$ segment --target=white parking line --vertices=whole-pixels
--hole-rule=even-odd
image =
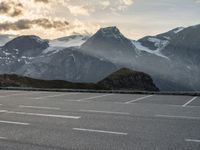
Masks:
[[[133,103],[144,99],[154,96],[152,95],[147,95],[149,96],[140,97],[142,98],[137,98],[137,99],[125,102],[125,104],[128,104]]]
[[[22,125],[26,125],[24,126],[31,125],[29,123],[25,123],[19,122],[8,121],[0,120],[0,123],[9,124]]]
[[[6,140],[8,138],[4,137],[0,137],[1,140]]]
[[[101,130],[88,129],[80,128],[73,128],[73,130],[79,131],[90,132],[103,133],[109,134],[122,135],[128,135],[128,133],[118,132],[109,131]]]
[[[81,93],[66,93],[64,94],[59,94],[55,95],[45,96],[33,98],[34,99],[40,99],[51,98],[63,96],[68,95],[72,95],[79,94]]]
[[[79,111],[84,112],[98,113],[111,114],[125,115],[130,115],[130,113],[122,112],[116,112],[108,111],[104,111],[90,110],[86,110],[82,109]]]
[[[166,118],[170,118],[181,119],[185,119],[196,120],[200,120],[200,117],[196,117],[184,116],[177,116],[163,115],[154,115],[157,117]]]
[[[33,106],[29,106],[21,105],[18,107],[23,108],[30,108],[37,109],[41,109],[54,110],[60,110],[60,108],[56,107],[45,107]]]
[[[22,93],[13,94],[2,96],[0,96],[0,98],[4,98],[14,96],[20,96],[27,95],[34,94],[34,92],[24,92]],[[39,91],[38,93],[40,93]]]
[[[200,140],[194,139],[185,139],[186,142],[191,142],[200,143]]]
[[[34,116],[49,117],[59,118],[70,119],[79,119],[82,117],[78,116],[73,116],[59,115],[47,114],[33,113],[21,112],[7,111],[4,113],[11,114],[25,115]]]
[[[196,99],[199,97],[193,97],[193,98],[183,105],[182,106],[182,107],[186,107],[187,106],[191,103]]]
[[[94,99],[108,96],[115,95],[113,94],[106,94],[104,95],[97,96],[86,98],[85,98],[77,100],[75,101],[82,101]]]
[[[0,114],[1,113],[7,112],[7,110],[0,110]]]

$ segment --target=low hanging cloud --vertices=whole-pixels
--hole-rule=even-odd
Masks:
[[[23,4],[15,1],[10,0],[8,1],[4,1],[0,2],[0,14],[3,15],[9,16],[11,17],[15,17],[19,16],[23,14],[24,8]]]
[[[33,0],[36,2],[49,3],[51,1],[47,0]]]
[[[41,18],[37,19],[31,20],[26,19],[22,19],[15,22],[8,22],[0,23],[0,31],[7,31],[12,30],[16,31],[21,30],[25,30],[30,29],[36,26],[39,27],[43,27],[41,28],[48,29],[53,28],[59,30],[60,30],[69,26],[69,23],[66,21],[62,21],[52,20],[45,18]]]

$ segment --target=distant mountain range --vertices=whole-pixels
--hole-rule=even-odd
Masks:
[[[6,41],[0,49],[0,73],[15,74],[41,79],[58,80],[65,80],[73,82],[92,82],[96,83],[116,71],[120,68],[124,67],[144,72],[150,75],[159,89],[163,91],[200,91],[200,85],[200,25],[185,28],[180,27],[164,33],[154,36],[148,36],[138,40],[137,41],[126,38],[116,27],[103,28],[98,31],[93,36],[75,35],[70,36],[48,41],[35,36],[21,36]],[[0,41],[3,42],[0,37]]]
[[[12,74],[8,74],[0,75],[0,86],[3,87],[22,87],[43,88],[56,88],[61,89],[59,88],[72,89],[82,89],[103,90],[124,90],[145,91],[159,91],[159,90],[155,85],[153,82],[152,78],[148,75],[144,73],[131,70],[126,68],[123,68],[113,73],[101,81],[97,83],[75,83],[66,81],[58,80],[42,80],[25,77]]]

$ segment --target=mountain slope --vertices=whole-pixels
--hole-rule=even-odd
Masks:
[[[20,68],[17,71],[18,74],[36,78],[53,80],[51,79],[58,79],[70,81],[75,82],[96,82],[104,77],[105,77],[114,71],[117,70],[118,67],[114,64],[110,62],[105,60],[101,60],[95,57],[89,56],[91,55],[84,54],[75,49],[71,48],[66,48],[68,49],[63,49],[63,50],[56,53],[42,55],[39,57],[34,58],[30,63],[24,65]]]
[[[97,56],[98,57],[107,59],[115,63],[123,63],[124,59],[128,60],[129,58],[130,62],[132,58],[136,56],[136,53],[135,48],[131,41],[132,40],[127,39],[124,35],[123,36],[120,32],[116,27],[110,27],[106,28],[102,28],[84,43],[81,47],[81,51],[85,52],[91,55]]]
[[[91,83],[75,83],[59,80],[42,80],[25,77],[20,76],[12,74],[11,75],[5,74],[4,75],[0,75],[0,86],[3,87],[24,87],[41,88],[57,88],[74,89],[86,89],[103,90],[107,89],[99,85]]]
[[[196,64],[196,65],[200,63],[200,25],[195,25],[197,26],[192,26],[184,29],[180,32],[176,34],[171,41],[165,48],[163,51],[164,54],[172,59],[176,59],[177,57],[183,61],[185,61],[188,63],[192,63]]]

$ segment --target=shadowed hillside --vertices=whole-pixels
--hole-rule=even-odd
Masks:
[[[96,84],[90,83],[74,83],[61,80],[43,80],[35,79],[27,77],[24,77],[16,75],[12,75],[4,74],[5,75],[0,75],[0,86],[3,87],[24,87],[41,88],[55,88],[72,89],[90,89],[101,90],[105,89],[106,90],[108,88],[105,88]]]
[[[114,90],[133,90],[150,91],[159,91],[159,90],[153,82],[152,78],[147,74],[140,72],[135,71],[125,68],[123,68],[115,72],[109,76],[98,83],[98,84]]]
[[[17,75],[7,75],[9,74],[0,75],[0,86],[3,87],[22,87],[43,88],[55,88],[76,89],[84,89],[105,90],[130,90],[151,91],[158,91],[158,89],[154,84],[152,78],[148,75],[144,73],[140,72],[133,71],[129,69],[123,68],[125,69],[121,69],[118,71],[113,73],[106,78],[99,82],[95,84],[96,83],[76,83],[60,80],[42,80],[19,76]]]

